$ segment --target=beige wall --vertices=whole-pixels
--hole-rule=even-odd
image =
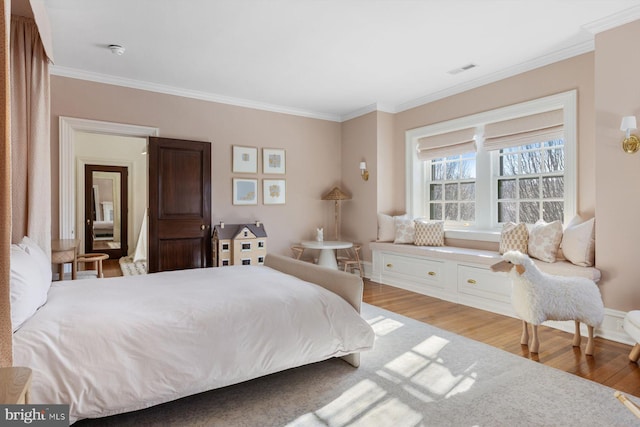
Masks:
[[[634,225],[640,213],[640,192],[637,188],[640,181],[640,153],[630,155],[621,150],[623,134],[619,129],[622,116],[634,115],[640,118],[640,79],[637,74],[640,67],[640,56],[635,54],[637,42],[640,38],[640,20],[623,26],[601,33],[596,38],[595,73],[595,134],[597,143],[595,147],[596,159],[595,165],[596,187],[596,254],[598,267],[603,271],[602,292],[607,306],[625,311],[640,308],[640,263],[638,259],[637,243],[640,239],[640,229]]]
[[[333,205],[319,198],[333,186],[340,184],[341,168],[341,127],[340,123],[250,109],[62,77],[51,76],[52,143],[52,217],[53,237],[59,234],[58,148],[58,118],[63,116],[155,127],[160,129],[160,136],[212,142],[212,222],[240,223],[260,220],[265,224],[271,251],[289,254],[288,246],[292,243],[314,238],[316,226],[331,228],[333,223]],[[231,149],[232,145],[238,145],[273,148],[284,148],[286,152],[286,176],[287,192],[285,205],[263,205],[260,193],[258,206],[232,206],[232,176],[249,176],[231,173]],[[255,177],[260,180],[277,175],[263,175],[261,166]]]

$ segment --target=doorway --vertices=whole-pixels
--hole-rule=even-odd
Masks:
[[[84,211],[85,229],[85,253],[107,253],[111,259],[118,259],[128,254],[128,244],[127,240],[128,232],[128,167],[86,164],[84,173],[85,189],[85,207]]]

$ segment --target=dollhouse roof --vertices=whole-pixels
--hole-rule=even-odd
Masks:
[[[219,224],[214,226],[214,235],[217,235],[219,239],[224,240],[230,240],[236,238],[246,226],[257,238],[267,237],[266,231],[262,222],[259,227],[254,223],[250,224],[225,224],[223,229]]]

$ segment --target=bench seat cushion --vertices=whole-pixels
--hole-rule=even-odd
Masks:
[[[383,242],[372,242],[370,245],[371,250],[384,251],[431,258],[436,259],[450,260],[456,262],[478,264],[489,266],[494,264],[502,260],[502,256],[496,251],[481,250],[448,246],[433,247],[431,246],[418,246],[411,244],[399,244]],[[600,280],[601,276],[601,271],[594,267],[584,267],[575,265],[567,261],[557,261],[553,263],[549,263],[535,259],[533,260],[540,270],[553,275],[586,277],[596,282]]]

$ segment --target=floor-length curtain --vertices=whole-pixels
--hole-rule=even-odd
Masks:
[[[50,144],[50,112],[49,63],[35,21],[30,18],[12,16],[10,40],[11,46],[11,140],[12,174],[12,241],[16,242],[26,235],[35,240],[46,253],[50,254],[51,240],[51,189]]]
[[[12,366],[12,330],[10,312],[10,255],[11,233],[11,155],[10,132],[10,109],[9,56],[10,0],[0,0],[1,9],[0,14],[0,78],[0,107],[3,111],[0,115],[0,137],[2,141],[0,151],[0,367],[7,367]]]

